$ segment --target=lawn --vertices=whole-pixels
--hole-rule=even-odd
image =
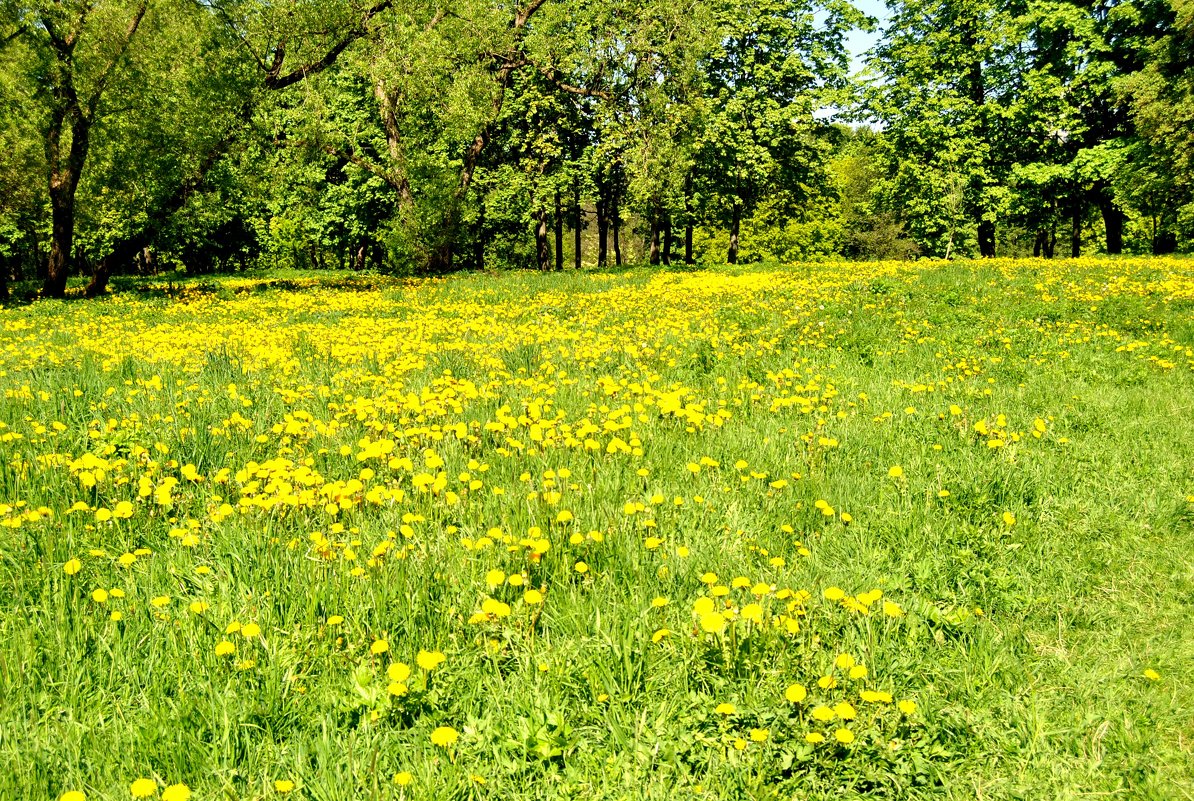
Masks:
[[[104,300],[38,301],[0,311],[0,799],[507,799],[1194,798],[1194,259],[832,263],[744,268],[459,276],[421,281],[332,273],[127,282]]]

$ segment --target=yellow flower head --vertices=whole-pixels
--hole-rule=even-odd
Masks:
[[[456,743],[459,737],[459,733],[454,728],[446,726],[440,726],[433,731],[430,738],[432,743],[437,746],[446,748]]]
[[[724,632],[726,628],[726,620],[723,615],[716,611],[712,611],[701,615],[699,620],[701,629],[706,633],[715,634],[720,634]]]
[[[168,786],[162,793],[162,801],[189,801],[192,794],[187,784],[179,783]]]
[[[130,783],[130,793],[135,798],[147,798],[156,795],[157,789],[157,783],[151,779],[145,778],[139,778]]]
[[[428,651],[420,650],[416,657],[416,663],[422,670],[429,671],[433,670],[443,663],[446,659],[445,655],[438,651]]]

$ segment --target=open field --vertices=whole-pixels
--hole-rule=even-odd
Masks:
[[[0,311],[0,799],[88,798],[241,799],[1194,798],[1194,260],[1088,260],[828,264],[701,271],[480,275],[414,283],[377,278],[282,275],[149,285],[98,301],[44,301]]]

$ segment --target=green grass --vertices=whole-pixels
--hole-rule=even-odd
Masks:
[[[129,798],[133,779],[188,785],[196,799],[1132,798],[1194,798],[1194,435],[1194,261],[1125,259],[1044,262],[833,264],[650,273],[464,276],[424,283],[293,274],[125,284],[101,301],[36,302],[0,312],[0,799]],[[705,573],[769,585],[762,598],[732,587],[725,634],[705,634],[693,605],[711,595]],[[811,710],[850,700],[857,719],[818,723]],[[883,591],[866,614],[824,594]],[[858,697],[862,688],[916,702],[914,714]],[[488,597],[510,604],[509,617],[469,622]],[[410,665],[405,694],[389,694],[388,664]],[[664,396],[678,390],[701,411],[686,422]],[[443,652],[445,663],[428,673],[414,664],[418,650]],[[486,585],[490,570],[523,576],[524,587]],[[833,665],[841,653],[867,666],[862,680]],[[133,504],[128,519],[96,519],[123,501]],[[430,740],[440,725],[460,734],[448,748]],[[231,622],[260,625],[260,637],[226,632]],[[762,625],[741,616],[752,601],[763,607]],[[809,690],[800,704],[784,699],[794,682]],[[528,587],[544,590],[542,606],[522,600]],[[417,486],[443,472],[438,494]],[[128,568],[117,557],[147,548]],[[97,603],[93,590],[125,592]]]

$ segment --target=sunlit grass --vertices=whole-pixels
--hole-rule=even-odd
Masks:
[[[1194,261],[1174,260],[832,264],[697,271],[459,277],[427,282],[273,274],[132,285],[101,301],[42,302],[0,310],[0,798],[129,797],[259,798],[963,798],[1178,797],[1193,792],[1190,596],[1194,591]]]

